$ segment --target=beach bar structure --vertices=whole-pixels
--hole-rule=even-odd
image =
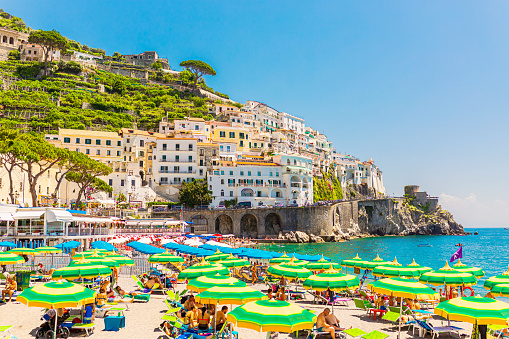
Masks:
[[[55,245],[64,241],[73,240],[81,241],[86,246],[88,241],[106,239],[114,236],[117,221],[111,218],[105,217],[90,216],[78,213],[72,213],[67,209],[44,207],[22,208],[11,207],[13,205],[0,205],[0,214],[1,218],[0,227],[1,240],[9,240],[16,243],[35,242],[42,243],[47,246]]]
[[[187,225],[185,221],[170,219],[172,218],[165,218],[161,219],[130,219],[126,221],[125,225],[121,228],[117,229],[117,233],[132,234],[163,234],[169,236],[179,236],[184,232]]]

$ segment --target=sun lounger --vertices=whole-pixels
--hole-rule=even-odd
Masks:
[[[8,335],[5,338],[7,339],[10,338],[14,338],[14,337],[10,331],[10,329],[14,326],[12,325],[3,325],[5,326],[0,326],[0,334],[3,334],[1,333]],[[4,338],[4,337],[3,335],[2,338]]]
[[[367,314],[369,313],[369,309],[364,301],[365,300],[354,298],[353,300],[356,307],[357,308],[365,310]]]
[[[414,333],[415,328],[419,329],[419,334],[420,336],[424,336],[427,332],[430,332],[432,339],[436,336],[438,337],[441,333],[457,333],[459,337],[459,331],[464,330],[464,329],[457,327],[453,326],[439,327],[434,327],[432,324],[419,320],[416,319],[416,324],[413,328],[412,332]]]
[[[498,339],[501,338],[506,338],[508,337],[507,333],[509,329],[509,326],[505,325],[488,325],[488,327],[487,329],[489,334],[491,334],[491,336]]]
[[[93,332],[95,328],[96,324],[94,323],[85,324],[81,323],[75,323],[72,327],[73,330],[85,330],[87,336],[89,336],[94,333]]]
[[[366,339],[384,339],[388,337],[389,337],[389,335],[376,330],[373,331],[368,333],[362,336],[361,338]]]
[[[348,337],[355,338],[360,337],[368,333],[358,328],[352,328],[343,331],[347,339]]]

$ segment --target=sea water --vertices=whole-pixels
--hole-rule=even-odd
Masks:
[[[479,278],[476,286],[472,286],[476,294],[484,296],[487,292],[483,287],[484,281],[492,276],[501,274],[507,271],[509,263],[509,231],[502,228],[480,228],[478,229],[465,229],[466,232],[476,232],[480,235],[458,236],[391,236],[356,239],[344,242],[297,244],[265,245],[261,249],[282,252],[294,252],[311,255],[322,254],[331,258],[333,262],[340,262],[344,259],[354,258],[357,253],[364,260],[373,260],[378,254],[383,260],[392,261],[396,257],[398,262],[403,265],[409,265],[414,258],[419,265],[438,269],[444,267],[451,257],[460,248],[456,244],[463,243],[463,257],[461,261],[468,266],[481,267],[486,273],[483,278]],[[353,269],[348,267],[348,273],[353,273]]]

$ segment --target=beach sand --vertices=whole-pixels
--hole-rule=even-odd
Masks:
[[[104,322],[102,318],[96,318],[95,323],[97,324],[95,332],[91,337],[96,339],[117,338],[169,338],[159,330],[159,325],[162,321],[161,316],[166,312],[167,308],[164,302],[165,297],[157,294],[152,296],[149,303],[139,303],[129,304],[129,311],[125,311],[126,327],[118,332],[104,332]],[[14,302],[0,305],[0,325],[14,325],[11,331],[13,335],[21,339],[30,338],[35,338],[35,334],[38,327],[42,322],[40,319],[43,314],[43,309],[36,307],[28,307],[23,304]],[[397,326],[393,326],[389,323],[378,318],[374,322],[372,316],[367,316],[365,311],[355,309],[353,302],[349,302],[348,306],[334,306],[334,313],[340,320],[342,326],[359,328],[367,332],[375,330],[388,334],[390,338],[397,338]],[[266,333],[259,333],[248,329],[237,328],[240,339],[266,339]],[[318,313],[322,311],[325,306],[312,304],[311,299],[304,301],[297,301],[298,305]],[[120,277],[119,284],[126,291],[135,290],[135,285],[131,278],[125,277]],[[460,333],[470,335],[472,328],[472,324],[452,322],[450,324],[466,329]],[[446,326],[448,323],[436,315],[431,322],[434,326]],[[404,327],[401,338],[418,338],[418,333],[412,336],[412,331]],[[70,337],[86,337],[84,331],[80,334],[73,332]],[[266,290],[265,285],[260,284],[254,287],[260,290]],[[278,338],[288,338],[288,334],[280,333]],[[298,338],[306,338],[305,332],[301,332]],[[440,338],[453,338],[441,333]],[[180,290],[184,288],[185,284],[177,284]],[[331,336],[323,336],[319,338],[326,338]]]

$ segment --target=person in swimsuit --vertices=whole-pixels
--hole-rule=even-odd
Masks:
[[[198,329],[201,330],[207,330],[210,328],[209,327],[211,316],[210,312],[208,311],[206,307],[202,307],[199,311],[198,324]]]
[[[317,316],[316,327],[318,332],[326,332],[330,334],[332,338],[335,338],[335,327],[329,325],[326,320],[326,317],[330,315],[330,310],[331,309],[327,308]]]

